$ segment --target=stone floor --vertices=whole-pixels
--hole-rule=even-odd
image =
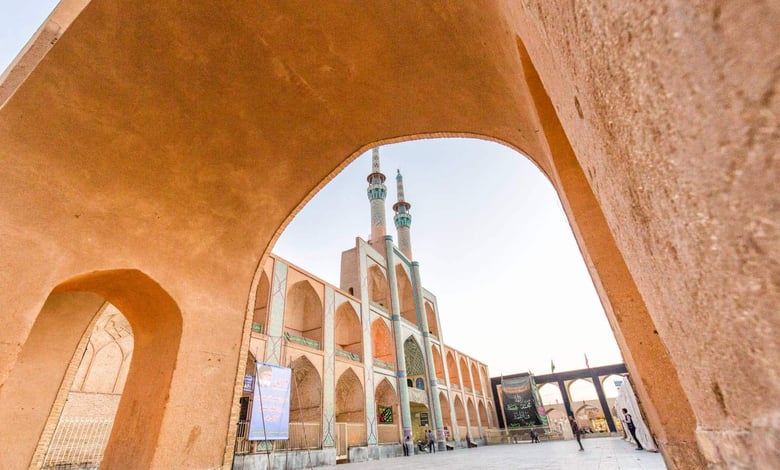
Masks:
[[[449,470],[454,469],[501,470],[527,469],[564,470],[589,469],[608,470],[666,470],[661,454],[645,451],[636,451],[631,444],[618,438],[594,438],[582,440],[586,451],[580,452],[575,441],[554,441],[535,444],[525,443],[510,445],[499,445],[437,453],[432,455],[427,454],[368,462],[339,465],[338,470],[361,470],[406,469],[412,470],[431,469]]]

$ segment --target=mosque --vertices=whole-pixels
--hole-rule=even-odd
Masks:
[[[393,206],[399,246],[386,233],[385,203],[387,192],[384,175],[380,170],[379,150],[374,148],[367,192],[371,209],[371,234],[369,242],[357,237],[354,247],[342,253],[340,288],[332,285],[272,254],[261,267],[253,301],[252,329],[236,442],[235,468],[264,468],[266,459],[284,454],[288,468],[400,456],[402,438],[409,434],[414,442],[422,441],[426,430],[434,430],[438,448],[465,446],[468,439],[482,444],[499,430],[487,365],[445,344],[436,296],[422,286],[419,264],[412,257],[410,202],[405,201],[402,174],[396,175],[398,200]],[[107,439],[124,383],[133,348],[132,331],[124,317],[109,303],[97,320],[46,459],[45,466],[68,463],[62,449],[73,444],[66,436],[83,435],[86,419],[89,423],[93,450],[85,449],[78,458],[99,461],[100,440]],[[289,439],[268,444],[248,439],[253,396],[253,382],[258,361],[292,368]]]

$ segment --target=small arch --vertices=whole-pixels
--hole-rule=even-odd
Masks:
[[[467,397],[467,409],[470,425],[475,428],[479,422],[477,413],[476,408],[472,399]]]
[[[435,374],[437,379],[439,383],[444,383],[445,379],[444,373],[444,369],[442,359],[438,346],[432,345],[432,352]]]
[[[480,374],[479,374],[475,363],[473,361],[470,368],[471,372],[471,376],[473,377],[474,383],[473,382],[474,387],[473,387],[475,392],[483,390],[483,389],[480,378]]]
[[[597,399],[598,398],[594,384],[589,378],[578,378],[567,384],[569,396],[572,402],[578,402]]]
[[[424,381],[425,373],[425,361],[421,350],[418,344],[413,337],[410,336],[404,343],[404,349],[406,365],[406,371],[407,375],[413,382],[413,386],[416,385],[416,381],[418,378]]]
[[[439,331],[436,313],[431,303],[426,301],[425,304],[426,317],[429,333],[438,338],[439,336]]]
[[[564,403],[560,388],[556,383],[545,383],[540,386],[538,390],[542,403],[545,408],[549,405],[558,405]]]
[[[259,282],[256,291],[254,308],[253,312],[252,331],[258,333],[265,333],[266,329],[268,310],[270,295],[270,283],[267,274],[263,271],[261,274]]]
[[[423,378],[419,377],[418,376],[415,380],[415,388],[421,390],[425,390],[425,384]]]
[[[627,379],[624,375],[613,374],[607,376],[601,377],[601,383],[604,394],[606,398],[613,398],[617,397],[620,387]]]
[[[400,434],[399,432],[401,419],[400,415],[398,394],[387,378],[383,378],[375,389],[375,401],[377,409],[377,423],[378,439],[380,444],[396,443],[400,442]]]
[[[453,406],[455,410],[457,425],[460,426],[466,426],[467,422],[465,408],[460,397],[456,396],[454,400]]]
[[[398,287],[399,305],[401,317],[413,324],[418,326],[418,322],[415,308],[414,295],[412,284],[402,264],[398,264],[395,268]]]
[[[321,299],[309,281],[304,280],[293,284],[287,294],[284,319],[284,331],[286,335],[307,339],[315,343],[317,348],[321,348],[322,340],[323,308]]]
[[[444,391],[440,391],[439,394],[440,408],[442,416],[443,425],[450,431],[450,436],[453,437],[453,428],[451,416],[451,409],[449,400],[447,396]]]
[[[387,312],[390,308],[390,305],[387,279],[381,267],[373,263],[367,270],[368,292],[370,302],[377,305]]]
[[[480,422],[484,429],[489,427],[489,419],[488,415],[487,410],[482,400],[480,400],[478,404],[478,410]]]
[[[352,368],[347,368],[341,375],[338,380],[336,386],[335,400],[336,422],[349,423],[365,423],[365,399],[362,385],[358,377]]]
[[[450,385],[460,386],[461,384],[459,377],[457,365],[454,355],[451,351],[447,351],[447,367],[449,374]]]
[[[462,383],[463,387],[472,388],[472,382],[470,377],[469,370],[465,357],[461,356],[459,363],[461,375],[462,375]]]
[[[350,302],[344,302],[337,308],[335,316],[335,348],[351,354],[359,360],[363,354],[362,331],[360,320],[358,314],[352,306]]]
[[[395,349],[394,340],[389,328],[384,319],[380,317],[375,319],[372,323],[371,328],[371,338],[372,342],[373,358],[384,362],[386,364],[380,364],[384,367],[394,368],[395,362]]]
[[[290,421],[304,423],[320,423],[322,419],[322,380],[316,368],[306,356],[301,355],[292,362],[292,379],[290,394]],[[318,442],[318,438],[310,443]]]

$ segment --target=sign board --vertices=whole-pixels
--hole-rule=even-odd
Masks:
[[[532,376],[528,375],[524,376],[507,378],[502,378],[502,398],[506,420],[505,424],[507,429],[535,426],[543,426],[547,425],[547,419]]]
[[[245,377],[244,381],[243,390],[245,392],[252,392],[253,390],[254,380],[254,376],[250,374],[246,374]]]
[[[383,406],[378,404],[378,424],[393,424],[393,411],[392,407]]]
[[[288,439],[289,427],[289,416],[291,369],[265,363],[257,362],[256,386],[254,388],[254,399],[252,405],[252,412],[250,421],[249,440],[281,440]]]
[[[420,426],[428,426],[429,424],[429,416],[427,412],[421,412],[420,415]]]

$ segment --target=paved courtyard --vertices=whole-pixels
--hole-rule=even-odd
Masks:
[[[450,470],[455,469],[504,470],[520,469],[573,470],[579,469],[618,470],[666,470],[661,454],[645,451],[636,451],[631,444],[618,438],[596,438],[583,440],[584,452],[580,452],[575,441],[555,441],[530,444],[499,445],[437,453],[432,455],[427,454],[368,462],[339,465],[339,470],[432,469]]]

